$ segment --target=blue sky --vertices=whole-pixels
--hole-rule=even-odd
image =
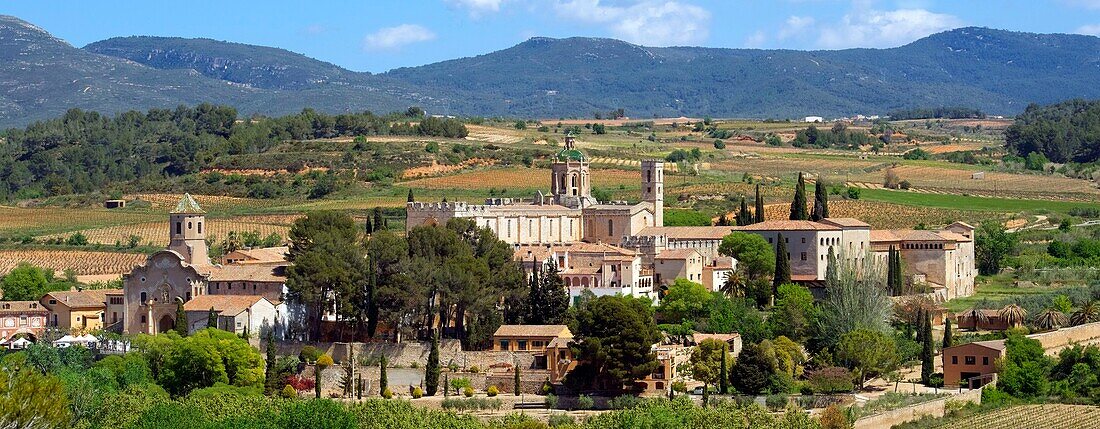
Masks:
[[[274,0],[106,1],[35,0],[0,4],[0,13],[14,15],[37,25],[78,47],[109,37],[135,35],[202,37],[283,48],[355,70],[377,72],[505,49],[533,36],[565,37],[576,36],[612,37],[647,46],[683,45],[740,48],[830,49],[898,46],[935,32],[963,26],[980,26],[1028,32],[1100,34],[1100,0],[640,0],[387,0],[291,2]]]

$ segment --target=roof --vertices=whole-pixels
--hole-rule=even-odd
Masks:
[[[517,246],[512,258],[517,261],[529,261],[533,255],[537,260],[544,261],[550,257],[551,253],[578,253],[612,255],[616,255],[632,257],[637,255],[636,251],[605,243],[576,242],[576,243],[545,245],[523,245]]]
[[[547,344],[546,348],[567,348],[570,342],[571,342],[571,338],[556,337]]]
[[[938,232],[926,230],[871,230],[870,239],[871,243],[878,242],[911,241],[954,241],[954,238],[947,238]]]
[[[82,308],[100,308],[106,306],[106,297],[107,293],[116,294],[123,292],[119,289],[86,289],[84,290],[56,291],[47,293],[43,298],[44,301],[48,297],[57,301],[58,305],[64,305],[69,308],[73,309]]]
[[[807,230],[830,231],[840,231],[839,227],[832,225],[805,220],[776,220],[774,221],[767,221],[739,227],[735,227],[736,230],[747,231],[800,231]]]
[[[286,256],[289,252],[289,247],[285,246],[279,247],[260,248],[250,249],[240,249],[230,253],[234,253],[242,255],[254,261],[263,262],[280,262],[286,260]]]
[[[953,349],[970,345],[975,345],[994,350],[1002,351],[1006,350],[1005,340],[988,340],[986,341],[980,341],[963,344],[958,345],[947,348],[949,349]]]
[[[494,336],[518,336],[541,337],[559,337],[572,338],[573,336],[566,325],[501,325],[494,334]]]
[[[662,235],[672,240],[687,240],[691,239],[704,240],[719,240],[734,231],[735,227],[725,226],[673,226],[671,227],[648,227],[644,228],[638,232],[637,236],[658,236]]]
[[[557,154],[557,159],[560,161],[585,161],[587,160],[583,153],[576,149],[568,148],[564,149]]]
[[[224,265],[211,267],[208,281],[235,281],[258,282],[276,282],[281,283],[286,281],[286,263],[267,264],[253,263],[254,264],[231,265]]]
[[[672,259],[681,260],[701,256],[697,250],[687,248],[689,249],[675,249],[662,251],[661,253],[656,256],[656,259]]]
[[[250,308],[261,300],[266,300],[266,298],[260,295],[200,295],[193,298],[184,304],[184,311],[200,311],[207,312],[212,308],[221,315],[226,316],[234,316],[239,314]]]
[[[791,274],[791,281],[814,281],[818,280],[817,276],[813,274]]]
[[[560,272],[560,274],[567,275],[590,275],[597,274],[601,272],[602,267],[598,266],[582,266],[578,267],[570,267]]]
[[[169,213],[173,214],[205,214],[205,212],[189,193],[185,193],[178,203],[174,210]]]
[[[696,345],[707,339],[713,339],[728,343],[729,342],[734,340],[740,338],[740,333],[720,334],[709,334],[696,332],[692,334],[692,339]]]
[[[855,218],[825,218],[819,222],[824,223],[842,227],[857,228],[870,228],[870,224],[867,223]]]
[[[0,312],[16,312],[20,313],[35,312],[41,312],[45,313],[49,311],[42,304],[37,301],[5,301],[0,304]]]

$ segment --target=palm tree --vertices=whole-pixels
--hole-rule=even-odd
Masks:
[[[1071,316],[1070,321],[1073,326],[1100,321],[1100,306],[1095,299],[1084,304],[1076,311]]]
[[[1045,331],[1058,329],[1068,323],[1067,317],[1061,312],[1052,308],[1048,308],[1037,316],[1034,322],[1036,328]]]
[[[999,311],[999,315],[1009,328],[1012,328],[1021,325],[1026,320],[1027,312],[1024,308],[1014,303],[1006,306]]]
[[[730,272],[726,280],[721,287],[721,291],[728,297],[743,297],[745,294],[745,278],[739,269]]]
[[[985,312],[977,307],[974,307],[964,313],[964,316],[969,319],[973,324],[972,330],[977,331],[980,324],[988,323],[988,318]]]

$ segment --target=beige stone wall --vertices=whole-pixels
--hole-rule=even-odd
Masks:
[[[160,331],[159,322],[166,317],[174,321],[177,308],[177,300],[187,301],[191,297],[205,292],[205,278],[192,267],[183,265],[182,260],[178,254],[172,251],[160,251],[149,257],[145,264],[134,268],[132,272],[124,277],[123,283],[125,312],[124,319],[125,323],[124,332],[133,334],[140,333],[155,333]],[[154,301],[150,307],[140,300],[143,291],[147,301]],[[141,320],[145,315],[145,323]]]
[[[1028,337],[1039,341],[1048,354],[1054,354],[1063,347],[1068,346],[1074,343],[1091,343],[1100,341],[1100,322],[1096,322],[1060,329],[1055,331],[1028,335]]]
[[[842,239],[841,231],[798,230],[800,231],[749,231],[762,236],[769,241],[773,248],[777,245],[776,240],[781,232],[786,242],[789,255],[792,276],[812,276],[819,281],[824,279],[827,266],[827,254],[832,242],[839,243]],[[805,254],[805,260],[801,257]],[[826,240],[823,245],[822,239]]]
[[[967,392],[892,410],[858,419],[854,425],[854,429],[870,429],[887,428],[904,423],[920,419],[925,416],[940,417],[944,416],[946,412],[946,405],[950,402],[966,402],[981,403],[981,389],[976,389]]]

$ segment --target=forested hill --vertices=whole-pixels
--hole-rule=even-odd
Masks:
[[[978,28],[964,28],[936,34],[898,48],[811,51],[698,48],[688,47],[648,48],[610,39],[576,38],[561,39],[535,38],[501,51],[374,75],[349,70],[282,49],[202,39],[155,37],[112,38],[78,49],[19,18],[0,16],[0,126],[24,125],[34,120],[56,117],[73,107],[107,113],[208,102],[233,105],[242,115],[295,113],[308,106],[329,113],[401,110],[416,104],[431,113],[536,117],[579,117],[621,108],[631,117],[667,116],[786,117],[879,114],[899,109],[962,105],[991,114],[1018,114],[1030,103],[1051,103],[1073,98],[1100,98],[1100,37],[1033,34]]]
[[[1031,105],[1017,117],[1016,122],[1006,130],[1006,145],[1020,157],[1040,155],[1044,157],[1040,165],[1045,164],[1045,160],[1061,163],[1069,162],[1092,163],[1100,161],[1100,100],[1071,100],[1048,106]]]

